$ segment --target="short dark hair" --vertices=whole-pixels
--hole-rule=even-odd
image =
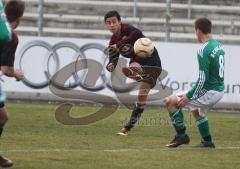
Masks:
[[[211,21],[207,18],[200,18],[196,20],[195,23],[195,30],[199,29],[203,34],[206,34],[211,33],[212,25]]]
[[[105,14],[104,19],[105,24],[107,19],[107,18],[114,17],[115,17],[119,20],[117,21],[121,21],[121,17],[119,13],[117,11],[113,10],[114,11],[109,11]]]
[[[25,3],[21,0],[10,0],[6,3],[5,8],[5,10],[6,16],[9,22],[14,22],[16,20],[20,17],[22,17],[25,9]]]

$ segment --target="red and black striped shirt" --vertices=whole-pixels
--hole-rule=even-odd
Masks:
[[[121,24],[121,32],[120,36],[112,35],[111,40],[110,38],[109,46],[113,45],[117,45],[118,51],[119,52],[115,52],[109,56],[110,58],[109,63],[112,63],[117,64],[117,63],[120,53],[123,57],[130,58],[130,63],[133,62],[137,62],[141,64],[142,65],[156,66],[161,67],[161,63],[157,50],[155,49],[152,55],[152,57],[146,58],[139,58],[134,52],[133,47],[136,40],[140,38],[145,37],[141,30],[140,30],[136,28],[131,25],[127,24]]]

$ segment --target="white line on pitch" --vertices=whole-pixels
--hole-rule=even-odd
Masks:
[[[181,147],[183,148],[152,148],[134,149],[105,149],[101,150],[95,149],[96,150],[91,149],[87,150],[88,149],[16,149],[0,150],[0,153],[12,152],[17,153],[45,153],[64,152],[152,152],[171,151],[175,151],[194,150],[199,150],[203,148],[185,147]],[[213,150],[240,150],[240,147],[217,147],[214,149],[210,149]],[[206,150],[208,149],[206,148],[205,148]]]

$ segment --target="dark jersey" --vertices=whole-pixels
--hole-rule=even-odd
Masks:
[[[13,67],[15,58],[15,54],[18,44],[18,37],[16,33],[14,32],[12,32],[12,39],[6,43],[4,45],[0,46],[0,66],[8,66]]]
[[[145,37],[142,32],[138,29],[130,25],[126,24],[121,24],[121,34],[120,36],[112,35],[111,39],[109,43],[109,46],[116,44],[118,49],[118,51],[111,54],[109,54],[110,59],[109,62],[110,63],[118,64],[117,63],[120,53],[123,57],[130,58],[130,63],[133,62],[138,62],[140,65],[145,66],[154,66],[161,67],[161,63],[160,58],[156,49],[156,47],[151,57],[147,58],[141,58],[137,56],[134,52],[133,47],[136,40],[140,38]]]

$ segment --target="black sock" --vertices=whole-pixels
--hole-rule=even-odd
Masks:
[[[144,105],[138,104],[136,104],[133,110],[129,121],[126,125],[125,127],[128,131],[132,128],[134,127],[134,126],[140,118],[144,110],[145,106],[145,103]]]
[[[4,129],[5,123],[3,124],[0,123],[0,138],[2,134],[2,133]]]
[[[203,140],[208,142],[212,142],[212,140],[211,135],[209,135],[204,137],[203,136]]]
[[[186,135],[186,127],[179,129],[176,130],[176,131],[178,135]]]
[[[0,127],[0,138],[1,136],[3,131],[3,127]]]

